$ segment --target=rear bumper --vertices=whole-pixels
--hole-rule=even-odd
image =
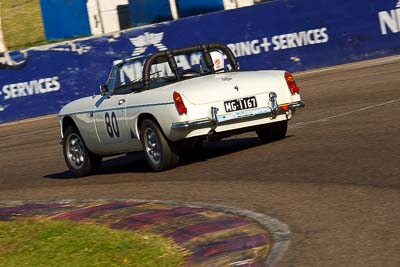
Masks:
[[[206,118],[197,120],[181,122],[173,123],[171,125],[171,129],[194,129],[206,127],[210,126],[214,126],[225,123],[234,123],[234,122],[246,119],[255,119],[269,117],[273,118],[279,115],[286,114],[289,110],[293,112],[298,108],[302,108],[306,105],[301,101],[291,103],[282,105],[273,105],[273,107],[260,108],[256,109],[239,111],[240,112],[231,113],[222,115],[218,115],[218,109],[214,108],[211,108],[211,118]]]

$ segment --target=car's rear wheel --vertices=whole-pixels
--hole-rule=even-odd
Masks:
[[[146,118],[143,122],[141,126],[141,138],[146,159],[153,170],[158,172],[168,170],[176,167],[179,161],[179,156],[177,152],[173,148],[173,144],[165,138],[158,125],[152,120]]]
[[[264,142],[271,142],[283,139],[286,135],[288,126],[288,120],[284,120],[286,121],[281,121],[269,124],[266,125],[266,127],[260,130],[256,131],[257,134],[260,139]]]
[[[63,152],[65,161],[68,167],[73,174],[78,177],[88,176],[98,171],[101,167],[102,159],[100,156],[95,155],[89,151],[84,142],[78,130],[74,125],[69,125],[66,129],[64,133],[63,148]]]

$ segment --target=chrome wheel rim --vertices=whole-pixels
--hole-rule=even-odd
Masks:
[[[67,138],[66,149],[66,155],[69,162],[74,168],[78,169],[82,167],[84,163],[86,158],[84,146],[83,142],[81,138],[81,137],[76,134],[72,134]]]
[[[145,132],[145,141],[144,139],[146,153],[148,157],[153,163],[157,164],[160,162],[161,156],[161,150],[157,135],[156,134],[152,129],[146,129]]]

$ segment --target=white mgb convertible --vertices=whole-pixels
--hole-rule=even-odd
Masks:
[[[107,83],[99,88],[102,94],[77,100],[65,106],[59,114],[64,156],[69,169],[77,176],[88,176],[100,168],[102,157],[136,151],[143,151],[149,164],[154,171],[168,170],[177,166],[181,154],[189,151],[205,141],[211,141],[254,130],[261,140],[267,142],[285,138],[288,123],[298,108],[305,107],[292,74],[284,71],[239,71],[239,65],[232,51],[223,44],[206,44],[197,46],[159,52],[147,57],[129,58],[113,65]]]

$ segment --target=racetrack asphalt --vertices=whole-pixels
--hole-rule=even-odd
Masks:
[[[387,58],[296,74],[306,108],[298,111],[291,122],[287,139],[263,145],[252,132],[215,143],[206,144],[201,152],[187,160],[176,169],[161,173],[151,172],[142,155],[137,153],[106,160],[100,175],[76,179],[67,171],[58,142],[59,136],[56,117],[48,117],[44,119],[0,126],[0,200],[58,199],[133,199],[153,199],[210,203],[236,207],[270,215],[287,224],[291,230],[291,245],[277,266],[400,266],[400,128],[398,124],[400,117],[400,56]]]

